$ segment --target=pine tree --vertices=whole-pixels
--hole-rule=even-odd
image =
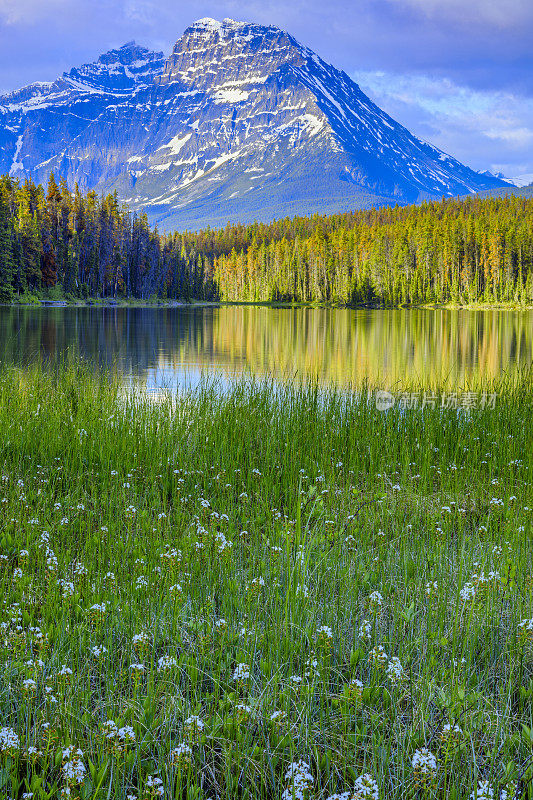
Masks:
[[[9,206],[7,192],[0,183],[0,303],[8,304],[12,301],[14,294],[14,283],[15,269],[12,237],[12,223],[9,213]]]

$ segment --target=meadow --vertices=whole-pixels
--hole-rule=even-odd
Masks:
[[[497,402],[469,409],[432,407],[379,411],[366,394],[241,380],[224,393],[209,383],[173,398],[125,392],[118,380],[78,364],[0,370],[0,662],[0,796],[4,798],[120,800],[159,798],[194,800],[398,800],[407,798],[508,799],[532,796],[533,710],[533,626],[531,522],[533,514],[532,377],[503,378],[489,387]]]

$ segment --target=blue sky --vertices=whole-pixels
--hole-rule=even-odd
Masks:
[[[323,58],[349,73],[381,107],[417,134],[477,169],[500,171],[509,176],[533,174],[533,0],[247,0],[25,0],[0,0],[0,94],[35,80],[49,80],[74,65],[93,60],[102,52],[131,40],[167,53],[188,24],[201,17],[244,19],[279,25],[319,53]]]

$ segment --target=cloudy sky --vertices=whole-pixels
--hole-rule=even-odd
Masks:
[[[74,65],[94,60],[100,53],[131,40],[166,53],[187,26],[200,17],[243,19],[278,25],[318,52],[323,58],[349,73],[380,106],[418,135],[479,170],[489,169],[513,177],[533,173],[533,0],[307,0],[102,0],[0,0],[0,94],[36,80],[49,80]]]

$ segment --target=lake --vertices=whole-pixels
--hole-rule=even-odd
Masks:
[[[495,377],[531,366],[533,357],[533,311],[403,309],[399,310],[273,308],[256,306],[188,307],[172,308],[30,308],[0,307],[0,360],[22,366],[34,359],[53,358],[70,352],[103,367],[117,366],[126,383],[153,390],[196,384],[203,375],[216,376],[223,383],[244,373],[262,377],[269,374],[280,380],[310,378],[342,387],[359,387],[366,380],[372,387],[389,388],[410,378],[424,387],[438,382],[453,387]]]

